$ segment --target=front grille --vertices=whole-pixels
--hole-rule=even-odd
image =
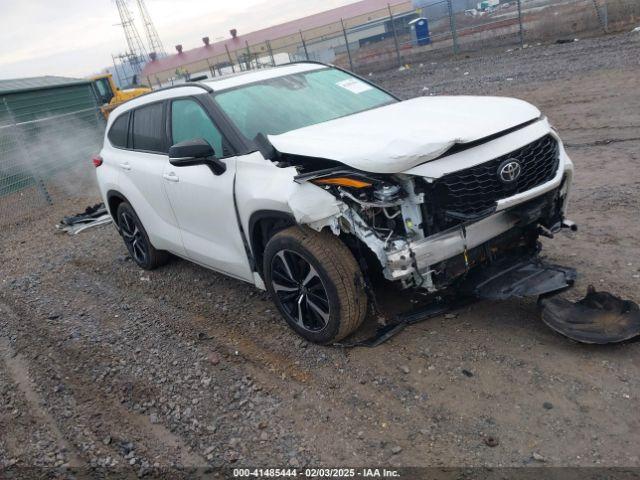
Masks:
[[[553,179],[557,171],[559,160],[559,148],[558,143],[550,134],[515,151],[495,159],[467,169],[449,174],[436,181],[434,186],[439,206],[449,218],[472,218],[492,209],[497,201],[531,189]],[[501,181],[498,173],[499,167],[508,159],[515,159],[520,163],[522,170],[517,180],[511,184],[506,184]]]

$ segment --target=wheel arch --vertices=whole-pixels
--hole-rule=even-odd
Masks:
[[[260,210],[255,212],[250,216],[249,223],[249,240],[255,263],[255,267],[258,273],[264,278],[263,271],[263,267],[264,251],[268,242],[276,233],[289,227],[297,225],[295,218],[291,213],[273,210]]]
[[[119,192],[115,190],[109,190],[106,195],[107,201],[107,207],[116,227],[118,227],[117,216],[117,211],[120,204],[124,202],[130,203],[128,199],[124,195]]]

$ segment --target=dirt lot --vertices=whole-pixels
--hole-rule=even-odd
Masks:
[[[0,465],[71,468],[79,466],[112,467],[143,473],[166,467],[241,466],[640,466],[640,343],[601,347],[572,344],[541,324],[534,301],[484,302],[459,311],[455,318],[438,318],[412,327],[377,349],[346,350],[308,345],[288,329],[266,296],[250,286],[179,260],[151,273],[135,268],[113,226],[100,227],[75,237],[54,234],[53,225],[63,214],[74,212],[97,200],[89,195],[58,204],[38,219],[3,228],[0,234]],[[564,45],[534,46],[525,50],[444,61],[371,77],[404,97],[428,94],[491,94],[516,96],[538,104],[562,133],[577,169],[570,216],[582,230],[545,241],[545,254],[553,261],[577,268],[582,276],[570,296],[582,296],[589,282],[640,303],[640,34],[628,34]],[[497,440],[498,446],[487,446],[487,436]]]

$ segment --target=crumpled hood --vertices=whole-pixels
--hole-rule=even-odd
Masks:
[[[503,97],[435,96],[416,98],[284,133],[268,137],[273,146],[282,153],[334,160],[360,170],[375,173],[399,173],[440,156],[455,144],[473,142],[540,117],[540,111],[535,107],[521,100]]]

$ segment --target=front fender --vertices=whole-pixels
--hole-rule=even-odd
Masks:
[[[300,184],[295,182],[294,178],[298,173],[294,167],[279,168],[273,162],[265,160],[259,151],[238,159],[237,166],[235,192],[239,214],[243,228],[248,232],[250,228],[249,222],[253,213],[266,210],[281,212],[292,215],[297,223],[303,225],[308,225],[319,230],[323,224],[328,224],[341,213],[344,204],[332,195],[316,185],[309,183]]]

